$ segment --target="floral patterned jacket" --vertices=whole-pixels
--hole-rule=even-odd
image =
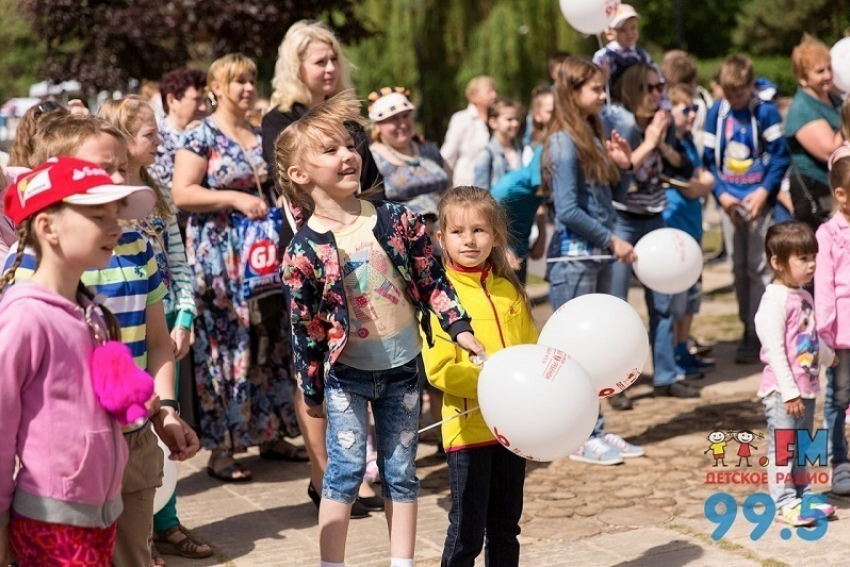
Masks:
[[[331,232],[318,233],[305,223],[289,244],[283,262],[283,281],[291,290],[291,318],[295,372],[309,406],[321,405],[324,398],[324,378],[346,345],[349,331],[349,315],[336,242]],[[377,220],[373,233],[391,261],[407,284],[407,292],[415,306],[428,343],[432,345],[428,308],[438,316],[442,328],[454,339],[462,332],[472,332],[471,319],[461,305],[456,292],[440,263],[433,256],[431,243],[425,232],[425,225],[421,217],[402,205],[389,202],[376,202]]]

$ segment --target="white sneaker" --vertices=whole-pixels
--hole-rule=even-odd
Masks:
[[[832,486],[832,493],[845,496],[850,494],[850,463],[843,463],[834,467],[833,471]]]
[[[600,465],[615,465],[623,463],[623,459],[620,455],[618,450],[604,442],[601,438],[591,438],[577,450],[569,456],[570,459],[577,462]]]
[[[626,442],[622,437],[612,433],[607,433],[603,438],[604,442],[619,451],[620,456],[624,458],[632,458],[644,456],[645,452],[643,448]]]

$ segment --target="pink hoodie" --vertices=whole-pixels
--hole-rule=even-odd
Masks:
[[[0,299],[0,447],[0,527],[7,524],[11,508],[24,517],[45,522],[86,527],[109,527],[122,512],[121,482],[128,455],[128,449],[119,425],[98,403],[90,378],[89,363],[95,343],[80,306],[35,283],[22,281],[8,288]],[[16,455],[21,460],[21,470],[13,480]]]
[[[820,336],[832,349],[850,349],[850,226],[841,212],[837,212],[817,229],[818,250],[814,280],[815,288],[815,311]]]

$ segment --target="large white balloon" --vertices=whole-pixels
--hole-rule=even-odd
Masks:
[[[589,35],[595,35],[601,33],[606,29],[613,18],[620,3],[619,0],[560,0],[560,7],[569,24],[579,32]]]
[[[556,310],[545,324],[538,340],[538,344],[558,349],[570,355],[587,371],[593,382],[595,391],[599,398],[607,398],[626,389],[636,381],[642,370],[650,352],[648,337],[644,324],[637,312],[625,301],[607,294],[588,294],[573,299]]]
[[[840,90],[846,94],[850,94],[850,37],[845,37],[836,43],[832,48],[830,52],[833,74],[833,82]]]
[[[162,510],[168,502],[176,489],[178,473],[177,462],[167,459],[171,452],[161,439],[157,436],[159,448],[164,452],[164,467],[162,485],[156,489],[153,512],[155,514]]]
[[[590,376],[576,361],[561,351],[539,345],[519,345],[506,348],[494,354],[485,362],[479,377],[478,388],[479,407],[490,430],[503,446],[526,459],[537,461],[550,461],[567,456],[583,444],[591,434],[598,416],[599,404]]]
[[[695,239],[683,231],[672,228],[661,228],[653,231],[643,236],[634,247],[638,259],[633,265],[636,276],[646,286],[659,293],[674,294],[686,291],[698,281],[703,269],[702,249]]]

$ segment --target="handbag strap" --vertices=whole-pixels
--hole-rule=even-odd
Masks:
[[[223,128],[221,124],[213,118],[213,120],[218,128],[231,140],[236,143],[252,170],[259,196],[264,202],[266,201],[260,180],[260,177],[257,168],[246,149],[237,138]]]
[[[811,214],[814,218],[818,218],[820,214],[818,206],[812,194],[803,179],[796,164],[792,161],[790,167],[797,182],[809,204]]]

